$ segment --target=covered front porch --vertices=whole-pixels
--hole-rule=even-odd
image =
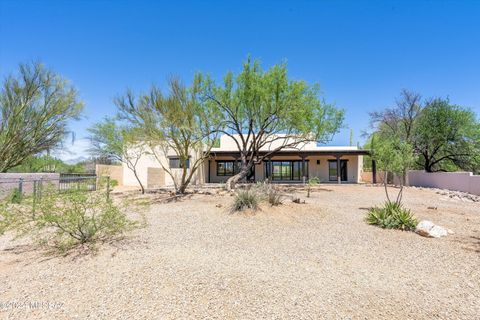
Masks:
[[[279,152],[264,159],[256,163],[247,177],[245,182],[269,181],[275,183],[303,183],[314,177],[318,178],[323,183],[359,183],[363,166],[363,156],[369,153],[364,150],[349,150],[344,152],[307,152],[303,151],[295,152]],[[212,153],[206,164],[206,183],[222,183],[238,172],[240,168],[239,153],[233,152],[217,152]]]

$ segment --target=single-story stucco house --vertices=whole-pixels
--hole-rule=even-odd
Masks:
[[[248,182],[266,181],[284,183],[301,183],[313,177],[317,177],[321,182],[346,183],[360,183],[363,169],[363,155],[369,155],[368,151],[362,150],[355,146],[318,146],[316,142],[308,142],[297,146],[297,148],[285,148],[271,155],[266,159],[256,164],[247,178]],[[220,139],[220,145],[211,149],[209,157],[197,171],[192,180],[192,184],[217,183],[223,183],[237,172],[240,155],[235,142],[229,135],[222,135]],[[153,188],[173,185],[172,177],[166,173],[155,156],[147,153],[140,158],[137,167],[137,172],[140,179],[147,188]],[[174,152],[168,152],[160,161],[174,171],[179,173],[183,170],[179,168],[179,160]],[[137,186],[138,184],[131,170],[124,163],[123,168],[123,185],[128,186]],[[276,148],[281,141],[276,141],[260,150],[260,155],[268,153]],[[192,153],[190,163],[196,156]]]

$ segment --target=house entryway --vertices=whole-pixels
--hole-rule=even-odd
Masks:
[[[337,160],[328,160],[329,168],[329,181],[337,181],[337,168],[338,164]],[[348,160],[341,160],[339,161],[340,165],[340,175],[341,181],[348,181],[348,175],[347,168]]]

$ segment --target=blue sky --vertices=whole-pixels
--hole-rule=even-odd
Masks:
[[[228,70],[238,71],[247,55],[260,59],[265,67],[286,60],[292,78],[320,84],[324,99],[346,110],[346,128],[333,139],[332,144],[349,144],[349,127],[354,130],[354,141],[361,140],[360,133],[368,127],[368,112],[391,106],[402,88],[416,91],[427,97],[437,96],[450,97],[452,102],[471,108],[480,116],[480,1],[173,1],[0,1],[0,74],[2,78],[15,70],[20,62],[39,60],[73,82],[86,106],[84,119],[71,125],[77,135],[76,145],[66,145],[74,153],[64,154],[64,158],[75,157],[85,146],[86,129],[91,123],[116,112],[111,99],[129,88],[139,91],[147,89],[153,83],[163,86],[168,75],[178,75],[188,83],[196,71],[207,72],[219,80]]]

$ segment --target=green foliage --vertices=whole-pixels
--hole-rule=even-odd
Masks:
[[[139,128],[139,133],[150,148],[151,152],[165,171],[172,178],[177,193],[184,193],[192,178],[197,170],[208,156],[209,151],[216,142],[217,136],[215,132],[218,125],[218,116],[202,103],[200,89],[197,79],[191,87],[186,87],[177,79],[170,79],[169,84],[170,92],[165,96],[158,87],[152,87],[148,93],[141,95],[136,99],[132,92],[127,92],[125,96],[117,98],[115,102],[120,112],[119,117],[132,126]],[[172,151],[179,157],[181,171],[177,168],[170,168],[169,163],[165,161],[164,155]],[[195,159],[191,158],[192,154],[196,155]]]
[[[261,161],[272,153],[288,147],[295,147],[310,141],[324,142],[329,141],[342,125],[344,113],[333,106],[318,99],[319,85],[310,86],[304,81],[291,80],[288,76],[286,63],[275,65],[265,71],[261,69],[259,62],[248,59],[243,65],[242,71],[236,76],[231,73],[227,73],[222,84],[217,86],[209,76],[197,75],[197,82],[201,85],[207,108],[217,115],[220,120],[220,124],[218,132],[229,135],[235,141],[242,158],[241,169],[237,175],[229,179],[227,186],[246,176],[254,161]],[[279,147],[272,148],[271,152],[259,155],[258,150],[275,141]]]
[[[0,232],[8,230],[16,231],[20,235],[31,235],[40,243],[57,249],[62,252],[66,251],[80,245],[87,245],[92,246],[98,241],[108,241],[134,227],[135,223],[129,220],[126,216],[111,200],[107,200],[105,193],[101,192],[89,192],[72,190],[60,193],[52,189],[45,189],[41,198],[34,201],[26,202],[21,205],[12,205],[4,204],[0,205]]]
[[[21,203],[23,196],[23,195],[18,188],[14,188],[12,192],[9,197],[9,202],[12,203],[18,204]]]
[[[380,226],[382,228],[407,230],[414,230],[418,222],[414,216],[409,209],[404,208],[400,203],[394,202],[386,202],[384,206],[379,208],[377,207],[371,208],[368,212],[366,219],[366,221],[368,224]]]
[[[67,124],[70,120],[79,118],[84,105],[78,101],[76,90],[68,85],[64,79],[37,63],[32,65],[24,64],[20,65],[18,76],[8,76],[3,82],[0,92],[0,172],[5,172],[23,163],[27,158],[59,147],[68,132]]]
[[[432,172],[440,170],[453,171],[459,168],[465,170],[474,171],[478,170],[480,162],[480,122],[477,121],[475,115],[471,110],[463,108],[459,106],[450,104],[448,99],[437,99],[427,102],[418,119],[415,134],[415,146],[419,153],[421,159],[420,163],[426,171]]]
[[[145,143],[142,140],[141,130],[137,127],[124,125],[112,118],[107,117],[101,122],[95,124],[87,130],[90,134],[91,146],[88,151],[92,156],[124,163],[128,169],[132,171],[143,193],[146,191],[137,173],[137,166],[140,159],[147,152]]]
[[[392,172],[401,175],[405,174],[409,168],[413,166],[414,162],[413,149],[411,145],[395,137],[384,137],[381,139],[377,139],[377,141],[372,149],[372,157],[376,160],[378,169],[384,171]]]
[[[10,172],[24,172],[28,173],[39,172],[48,172],[71,173],[81,173],[85,172],[85,163],[81,162],[76,164],[68,164],[59,159],[53,157],[49,155],[43,155],[41,156],[33,156],[29,157],[20,165],[15,167],[8,170]]]
[[[371,113],[371,120],[376,130],[374,134],[378,142],[386,139],[390,140],[394,139],[411,146],[416,168],[423,169],[428,172],[464,170],[476,172],[480,171],[480,124],[474,112],[467,108],[452,104],[448,99],[437,98],[427,101],[422,101],[420,95],[403,90],[395,108],[388,108],[381,112]]]
[[[241,211],[247,209],[251,209],[255,210],[258,209],[261,199],[261,197],[257,191],[253,188],[243,189],[237,190],[234,196],[234,200],[231,209],[232,212]]]

